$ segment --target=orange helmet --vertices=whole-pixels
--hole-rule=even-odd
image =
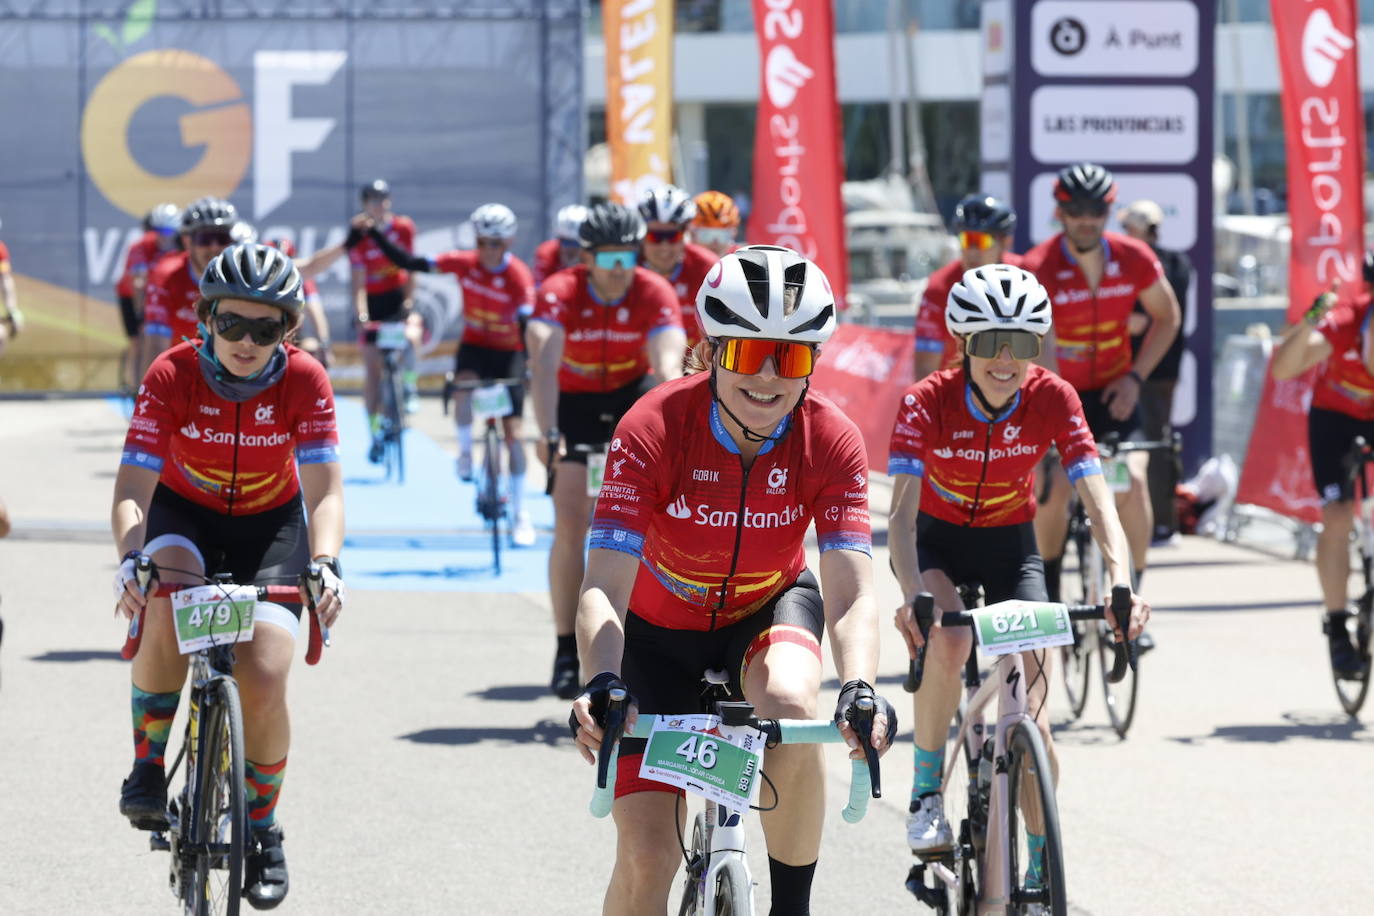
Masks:
[[[702,228],[733,228],[738,226],[741,220],[740,213],[732,198],[722,192],[712,190],[704,192],[695,198],[697,213],[692,225]]]

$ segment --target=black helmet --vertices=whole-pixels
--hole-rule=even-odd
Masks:
[[[1363,264],[1363,278],[1366,283],[1374,284],[1374,250],[1370,250],[1365,253]]]
[[[645,224],[636,211],[614,202],[605,202],[592,207],[589,211],[579,230],[579,241],[584,249],[593,249],[604,246],[637,245],[645,235]]]
[[[1107,169],[1097,164],[1085,162],[1065,167],[1058,174],[1053,193],[1056,201],[1062,204],[1067,203],[1098,202],[1109,204],[1115,200],[1117,189],[1112,173]]]
[[[964,198],[955,207],[953,224],[956,231],[967,231],[980,232],[998,235],[1012,233],[1016,223],[1016,214],[1008,204],[997,198],[982,194],[975,194]]]
[[[383,179],[377,179],[364,185],[361,190],[361,200],[366,201],[372,198],[389,198],[391,195],[389,184]]]
[[[241,299],[276,307],[293,316],[301,313],[303,307],[302,282],[300,274],[290,257],[275,247],[254,243],[242,243],[226,249],[210,261],[200,281],[200,292],[204,299]]]
[[[221,198],[211,197],[203,197],[191,203],[182,214],[181,231],[189,232],[204,228],[213,228],[217,227],[230,228],[239,218],[236,209],[232,203]]]

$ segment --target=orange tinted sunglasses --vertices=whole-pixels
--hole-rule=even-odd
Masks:
[[[958,238],[961,248],[985,251],[991,249],[996,242],[996,237],[989,233],[973,231],[962,231],[958,233]]]
[[[717,358],[720,366],[729,371],[747,375],[759,373],[768,357],[773,357],[778,377],[787,378],[801,378],[809,376],[814,369],[815,351],[809,344],[771,340],[729,338],[722,340],[717,350]]]

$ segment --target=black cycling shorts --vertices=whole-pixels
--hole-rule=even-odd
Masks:
[[[640,714],[694,713],[703,710],[703,674],[708,668],[727,672],[730,699],[743,699],[743,681],[750,662],[764,647],[779,642],[792,642],[813,649],[818,657],[825,624],[824,609],[817,581],[809,570],[803,570],[796,580],[750,617],[714,631],[679,630],[652,625],[630,610],[626,616],[621,675],[637,701]],[[642,791],[678,791],[665,784],[637,778],[645,743],[643,739],[622,739],[617,772],[616,797]]]
[[[491,379],[524,377],[524,352],[500,350],[469,343],[460,343],[456,355],[454,371],[456,375],[463,372],[472,372],[480,379]],[[507,385],[511,397],[515,416],[519,417],[523,411],[525,389],[523,384]]]
[[[607,392],[560,392],[557,413],[557,424],[565,443],[566,453],[561,460],[586,464],[587,454],[576,450],[577,444],[599,448],[609,443],[618,422],[635,402],[654,385],[652,379],[646,375],[620,388]],[[602,421],[602,415],[610,418]]]
[[[1102,389],[1077,392],[1080,397],[1085,418],[1095,440],[1100,440],[1110,433],[1116,433],[1120,441],[1141,441],[1144,425],[1139,399],[1131,415],[1124,420],[1117,420],[1110,413],[1107,405],[1101,401]]]
[[[403,288],[398,288],[386,292],[366,295],[367,307],[367,321],[372,322],[389,322],[402,320],[406,317],[405,302],[407,297]],[[375,332],[366,332],[365,343],[375,343]]]
[[[303,504],[299,498],[277,508],[250,515],[228,516],[193,502],[159,483],[149,506],[143,550],[150,554],[164,546],[192,547],[201,555],[206,575],[228,572],[237,584],[270,585],[295,584],[311,559]],[[301,610],[299,602],[278,602],[299,618]]]
[[[1361,420],[1339,411],[1311,407],[1308,418],[1308,442],[1314,482],[1323,505],[1334,502],[1352,500],[1352,481],[1344,463],[1355,438],[1362,436],[1370,443],[1374,443],[1374,421]]]
[[[142,317],[136,310],[134,298],[126,296],[119,296],[118,301],[122,323],[126,336],[130,339],[137,337],[141,329]]]
[[[1038,552],[1032,522],[990,527],[973,527],[958,525],[919,511],[916,526],[919,571],[939,570],[945,573],[956,586],[982,584],[985,604],[1014,599],[1048,602],[1043,561]]]

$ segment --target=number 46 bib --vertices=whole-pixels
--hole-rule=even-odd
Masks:
[[[757,802],[764,736],[756,729],[745,726],[722,726],[717,716],[703,714],[687,716],[656,716],[639,772],[640,777],[672,785],[734,809],[742,809]]]

